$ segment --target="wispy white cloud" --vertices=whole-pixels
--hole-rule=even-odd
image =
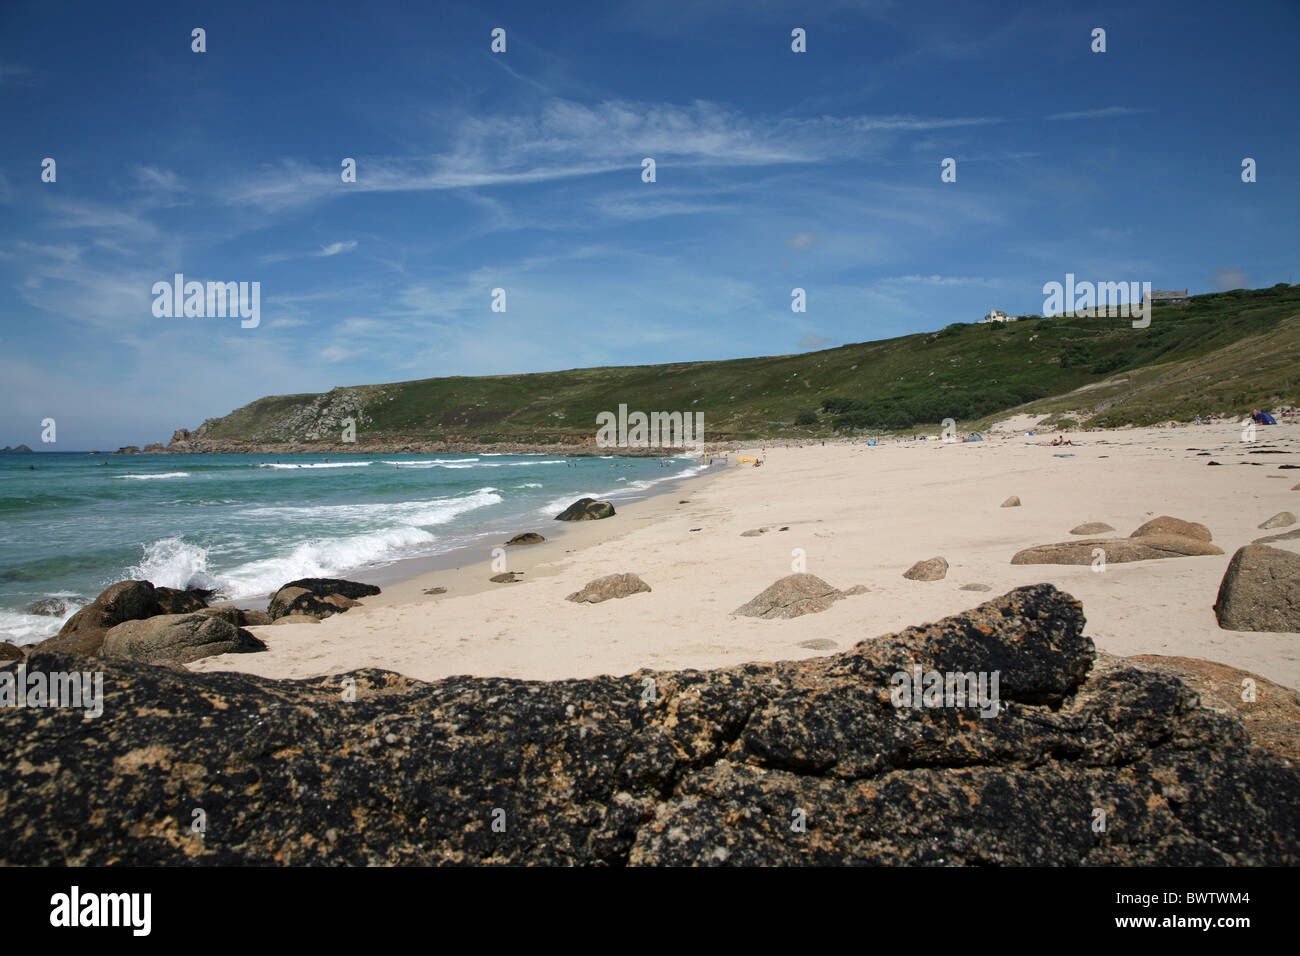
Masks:
[[[1057,121],[1068,121],[1082,119],[1101,118],[1132,115],[1153,112],[1148,109],[1118,106],[1113,106],[1104,108],[1060,113],[1049,115],[1045,119]]]
[[[995,117],[924,117],[911,115],[790,117],[753,117],[702,99],[687,106],[608,100],[590,105],[552,96],[532,115],[464,115],[446,120],[448,145],[426,157],[357,157],[357,182],[343,184],[337,170],[316,168],[292,158],[226,185],[222,193],[227,202],[278,209],[356,192],[390,192],[460,190],[558,181],[618,173],[638,177],[642,158],[651,157],[663,168],[737,168],[808,164],[879,154],[891,135],[930,130],[980,126],[1003,121]],[[626,214],[631,207],[615,207]]]
[[[977,277],[954,277],[935,275],[908,275],[889,277],[878,280],[882,283],[896,283],[919,284],[934,286],[973,286],[996,287],[1002,285],[1001,280],[993,278]]]
[[[355,240],[349,240],[332,243],[325,246],[315,255],[319,257],[327,257],[336,255],[354,249],[359,243]]]
[[[139,166],[134,169],[139,185],[162,192],[170,192],[177,191],[183,188],[178,176],[175,172],[150,166]]]

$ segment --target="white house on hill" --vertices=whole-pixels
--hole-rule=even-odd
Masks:
[[[1011,322],[1016,321],[1017,316],[1010,316],[1002,310],[991,309],[981,321],[984,323],[1001,322]]]

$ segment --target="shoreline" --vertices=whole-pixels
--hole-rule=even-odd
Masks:
[[[558,522],[553,517],[584,493],[613,502],[619,516],[627,509],[679,490],[684,484],[708,475],[709,469],[687,459],[683,474],[652,474],[637,479],[648,487],[634,488],[616,484],[604,488],[603,468],[589,474],[591,489],[562,495],[564,503],[555,507],[546,518],[540,515],[545,495],[513,518],[506,516],[469,525],[461,532],[441,533],[429,546],[445,549],[369,564],[329,570],[324,576],[375,584],[387,590],[416,577],[492,562],[491,551],[515,535],[527,531],[541,532],[547,540],[540,545],[509,548],[512,568],[523,551],[541,549],[550,552],[553,541],[573,533],[575,526],[590,526],[601,522]],[[50,631],[28,631],[26,637],[16,634],[0,639],[28,649],[57,634],[74,612],[63,618],[33,614],[21,603],[6,610],[7,613],[49,623]],[[209,599],[210,606],[264,610],[275,590],[299,577],[314,576],[309,573],[287,574],[269,591],[240,593],[236,596],[215,596]],[[88,603],[112,583],[132,577],[129,569],[113,571],[99,583],[69,585],[66,595]],[[606,454],[600,458],[642,458],[647,456]],[[53,452],[62,456],[80,456],[87,453]],[[136,574],[159,582],[153,574]],[[356,456],[373,462],[376,456]],[[56,596],[48,593],[39,601]]]

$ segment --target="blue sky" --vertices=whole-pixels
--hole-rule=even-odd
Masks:
[[[1039,313],[1045,281],[1139,281],[1196,292],[1297,281],[1297,38],[1300,4],[1256,2],[1241,10],[1215,3],[739,2],[186,4],[7,2],[0,9],[0,443],[39,446],[41,418],[56,418],[59,451],[156,441],[262,396],[409,379],[790,353],[974,321],[990,308]],[[261,325],[245,330],[236,319],[154,317],[152,286],[178,272],[193,280],[261,282]],[[790,311],[791,288],[807,290],[807,313]],[[357,183],[341,182],[342,158],[357,159]],[[792,28],[807,30],[807,53],[791,52]],[[957,182],[940,182],[943,158],[957,159]],[[1242,158],[1256,159],[1258,182],[1241,182]],[[1092,28],[1106,29],[1106,53],[1090,52]],[[192,28],[206,29],[207,53],[191,52]],[[506,29],[506,53],[489,51],[494,27]],[[657,182],[642,183],[641,159],[656,159]],[[491,289],[505,288],[507,312],[491,311]],[[56,159],[57,182],[41,182],[43,158]]]

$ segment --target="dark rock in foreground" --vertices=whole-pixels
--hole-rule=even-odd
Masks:
[[[104,661],[104,715],[93,721],[70,709],[0,708],[0,734],[10,753],[0,768],[0,864],[841,864],[1300,864],[1300,770],[1252,745],[1238,717],[1203,707],[1180,680],[1113,657],[1097,661],[1079,603],[1049,585],[1021,588],[961,615],[860,643],[846,652],[794,662],[553,682],[461,677],[425,683],[373,668],[321,679],[280,682],[236,674],[197,674],[123,661]],[[890,678],[916,664],[925,671],[1000,672],[1000,713],[986,720],[970,707],[894,708]],[[28,669],[73,670],[82,659],[46,653],[28,660]],[[191,832],[196,808],[206,813],[206,835]],[[1097,809],[1105,811],[1105,832],[1093,832]]]
[[[577,500],[553,519],[556,520],[571,521],[594,520],[606,518],[616,515],[614,507],[609,502],[599,501],[589,497],[585,497]]]
[[[1275,755],[1252,747],[1238,717],[1205,708],[1180,680],[1112,657],[1097,663],[1078,602],[1049,586],[1036,584],[935,624],[864,642],[843,653],[801,661],[549,683],[457,677],[426,684],[378,669],[288,683],[232,674],[192,674],[130,662],[104,661],[104,717],[88,722],[76,710],[0,708],[0,728],[11,754],[0,766],[0,864],[596,864],[1297,864],[1300,860],[1300,771]],[[926,671],[1000,671],[1001,712],[989,719],[963,708],[893,709],[891,676],[915,665]],[[29,669],[74,670],[80,658],[42,653],[26,662]],[[190,831],[194,809],[206,812],[207,835]],[[1105,809],[1106,831],[1092,831],[1096,808]]]
[[[1202,704],[1210,708],[1239,716],[1255,744],[1300,767],[1300,692],[1246,671],[1216,662],[1199,659],[1160,655],[1138,655],[1128,658],[1178,678],[1199,695]]]

